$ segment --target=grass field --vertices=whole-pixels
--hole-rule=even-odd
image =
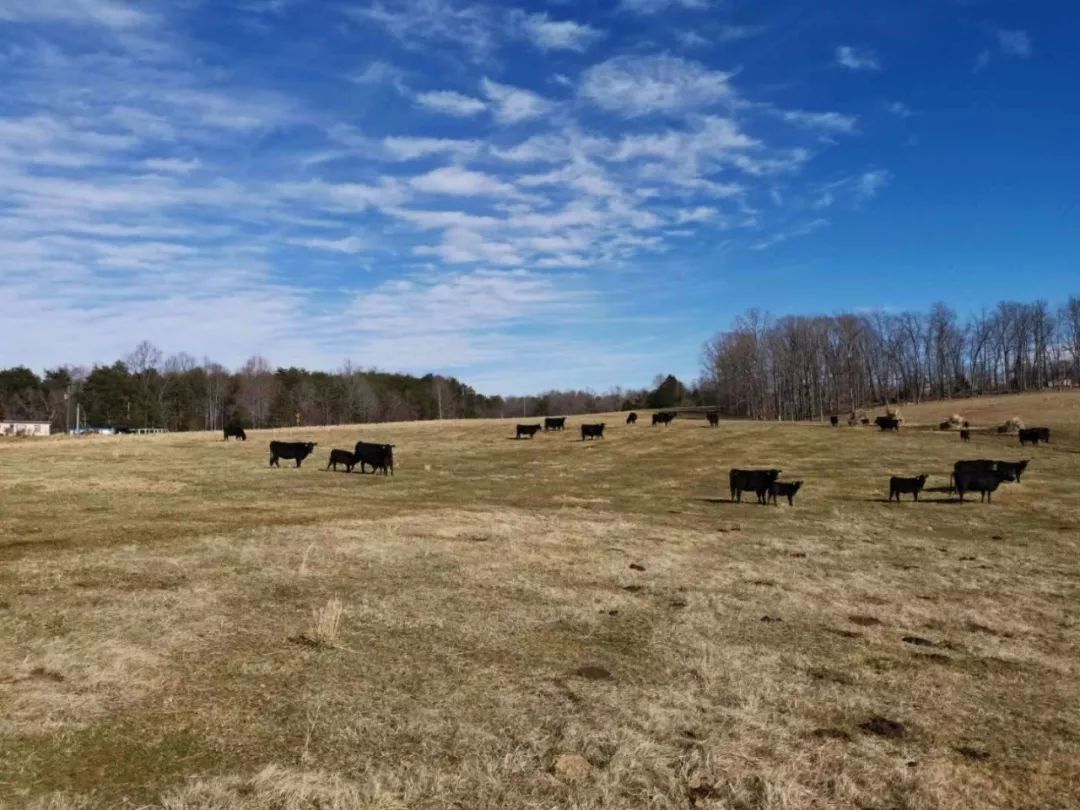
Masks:
[[[245,445],[209,434],[0,441],[0,807],[209,809],[586,808],[862,808],[1076,808],[1080,802],[1080,395],[1057,393],[904,408],[909,424],[898,434],[816,424],[677,421],[668,428],[630,427],[608,414],[609,438],[583,444],[575,431],[512,441],[513,420],[400,424],[251,432]],[[886,504],[888,475],[930,473],[930,488],[943,487],[954,460],[964,458],[1033,459],[1022,483],[1002,486],[991,505],[954,503],[946,492],[928,492],[920,503]],[[776,466],[806,483],[793,508],[727,503],[727,470],[733,466]],[[964,447],[955,434],[926,429],[956,412],[986,427],[1013,415],[1054,430],[1053,445],[1021,449],[1013,436],[979,433]],[[361,438],[396,443],[395,477],[323,472],[328,452]],[[320,445],[302,469],[267,467],[269,438],[310,438]]]

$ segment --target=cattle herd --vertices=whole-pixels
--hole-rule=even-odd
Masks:
[[[961,503],[969,493],[980,493],[980,502],[991,502],[993,493],[1005,482],[1019,482],[1030,460],[1014,462],[988,459],[956,461],[948,487],[938,490],[957,494]],[[753,492],[759,504],[778,503],[778,498],[785,498],[791,506],[804,481],[780,481],[780,469],[730,469],[729,476],[731,502],[740,503],[743,492]],[[372,473],[390,476],[394,474],[393,445],[358,441],[352,450],[332,449],[326,469],[337,471],[339,464],[349,473],[358,465],[362,475],[370,465]],[[279,467],[279,460],[293,460],[297,469],[314,451],[318,443],[270,441],[270,467]],[[913,477],[893,476],[889,479],[889,502],[901,500],[901,495],[910,494],[915,502],[926,486],[928,474],[921,474]],[[567,417],[545,417],[543,424],[516,424],[514,439],[532,438],[541,431],[565,431]],[[1050,443],[1049,427],[1019,429],[1020,445]],[[605,423],[580,425],[581,441],[604,439]],[[874,422],[882,431],[899,431],[900,420],[892,416],[878,416]],[[224,428],[224,438],[247,441],[244,427],[229,425]],[[678,414],[668,411],[652,413],[652,425],[669,425]],[[719,426],[719,412],[706,412],[709,427]],[[971,432],[965,421],[959,435],[962,442],[970,442]],[[636,425],[639,414],[632,412],[627,416],[626,425]],[[830,416],[830,425],[837,426],[838,416]],[[860,420],[865,426],[870,419]]]

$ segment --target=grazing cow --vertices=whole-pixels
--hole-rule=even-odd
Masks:
[[[1013,480],[1012,474],[1009,470],[996,467],[991,468],[981,467],[965,467],[954,472],[955,488],[959,495],[959,500],[963,504],[965,492],[979,492],[981,496],[980,501],[992,502],[992,493],[997,489],[1001,482]]]
[[[389,444],[371,443],[360,441],[354,446],[354,464],[360,464],[362,475],[365,471],[366,464],[372,466],[373,473],[380,471],[385,475],[394,475],[393,445]]]
[[[581,424],[581,437],[583,442],[588,438],[597,438],[602,439],[604,438],[603,433],[605,425],[604,423],[597,424]]]
[[[970,429],[964,428],[960,430],[960,438],[962,442],[966,442],[970,441],[971,436],[970,435]]]
[[[839,422],[839,417],[836,415],[830,415],[830,425],[834,427],[838,426]]]
[[[753,491],[757,496],[758,503],[766,504],[766,494],[771,486],[777,479],[781,471],[777,469],[759,470],[749,470],[731,469],[729,473],[729,479],[731,495],[731,499],[736,502],[741,502],[741,495],[743,491]]]
[[[638,414],[636,412],[632,412],[628,414],[626,420],[626,424],[631,425],[635,424],[638,418]]]
[[[317,444],[313,442],[291,442],[271,441],[270,446],[271,457],[269,466],[279,467],[278,460],[283,459],[295,460],[297,469],[301,466],[303,460],[312,453]]]
[[[516,431],[515,438],[519,439],[525,436],[533,438],[536,433],[541,430],[542,425],[528,425],[518,424],[516,427]]]
[[[543,429],[546,431],[550,430],[561,431],[565,429],[566,417],[545,417]]]
[[[899,502],[901,493],[909,493],[913,495],[913,500],[917,502],[919,494],[924,487],[928,477],[925,473],[915,477],[902,477],[894,476],[890,477],[889,494],[890,503],[894,497]]]
[[[1020,442],[1022,446],[1029,442],[1036,446],[1041,442],[1049,443],[1050,429],[1045,427],[1033,427],[1035,428],[1020,429],[1018,432]]]
[[[328,470],[332,468],[336,471],[338,463],[344,465],[347,472],[351,473],[356,463],[356,459],[354,455],[351,451],[339,449],[333,449],[330,455],[328,464],[326,469]]]
[[[950,430],[953,424],[947,420],[939,423],[939,430],[944,431]]]
[[[897,418],[888,416],[877,416],[874,421],[881,431],[885,431],[890,430],[899,432],[899,421]]]
[[[997,464],[998,469],[1011,474],[1017,483],[1021,483],[1021,477],[1030,460],[1022,460],[1017,462],[998,461]],[[1002,480],[1012,480],[1014,479],[1006,478]]]
[[[778,506],[777,499],[778,496],[786,496],[790,507],[793,505],[793,499],[803,484],[801,480],[793,482],[784,482],[774,481],[770,486],[768,490],[768,498],[773,504]]]
[[[229,438],[234,437],[242,441],[246,441],[246,432],[241,426],[226,426],[224,429],[224,440],[228,440]]]
[[[710,426],[713,427],[718,427],[720,418],[719,412],[711,411],[706,414],[706,417]]]
[[[868,417],[862,417],[860,420],[861,424],[865,426],[870,424],[870,421]]]
[[[673,412],[666,412],[663,411],[652,414],[652,423],[655,427],[656,424],[661,424],[668,426],[675,417],[677,415]]]

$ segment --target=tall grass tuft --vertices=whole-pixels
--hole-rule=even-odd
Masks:
[[[335,597],[328,600],[322,608],[313,608],[311,625],[306,637],[316,646],[331,649],[339,646],[341,626],[344,613],[343,603]]]

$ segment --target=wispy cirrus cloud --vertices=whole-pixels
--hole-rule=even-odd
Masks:
[[[701,2],[628,2],[617,15],[587,20],[569,4],[527,13],[467,0],[358,1],[317,39],[306,40],[293,4],[248,4],[239,16],[260,19],[240,34],[279,40],[272,64],[258,54],[230,62],[230,40],[205,44],[188,39],[190,5],[121,3],[44,4],[32,13],[0,0],[17,42],[0,53],[8,84],[0,105],[0,249],[15,272],[0,279],[4,299],[23,309],[0,325],[0,348],[43,333],[27,326],[28,316],[65,320],[57,338],[122,322],[123,341],[96,337],[69,360],[111,359],[143,336],[172,347],[176,335],[191,335],[180,349],[237,363],[257,348],[284,362],[326,365],[356,350],[373,364],[408,369],[467,368],[491,380],[516,348],[553,346],[542,327],[557,318],[586,325],[615,300],[611,279],[633,277],[654,262],[675,260],[687,244],[774,245],[826,225],[809,207],[779,200],[868,201],[888,186],[885,170],[849,173],[842,188],[827,190],[805,177],[818,155],[859,134],[857,114],[820,108],[811,97],[786,106],[698,42],[694,60],[642,43],[626,32],[674,14],[667,41],[691,29],[714,44],[765,34],[765,26],[693,25]],[[225,320],[232,322],[203,325],[205,312]]]

